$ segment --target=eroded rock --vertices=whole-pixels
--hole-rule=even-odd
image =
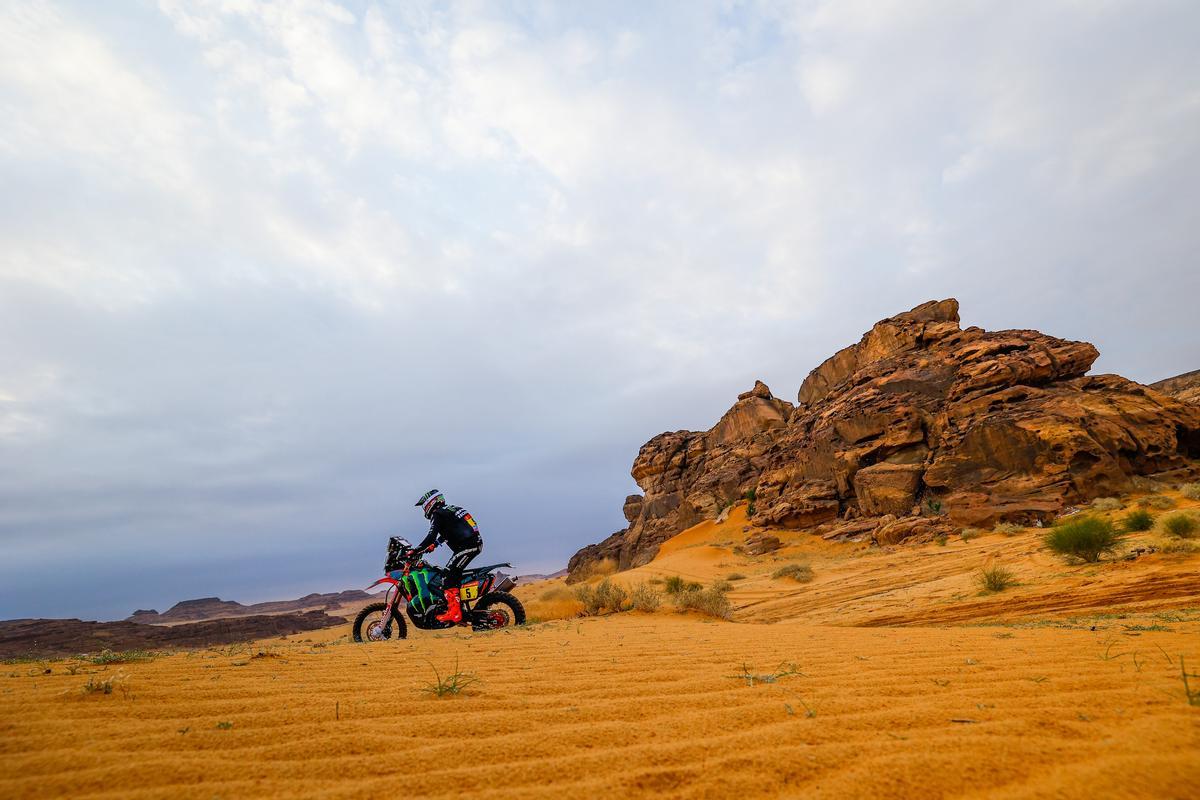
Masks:
[[[648,562],[665,539],[704,519],[712,519],[730,500],[753,496],[753,525],[813,530],[835,539],[870,535],[887,542],[927,540],[957,525],[989,526],[1001,520],[1032,524],[1054,518],[1064,506],[1127,490],[1136,476],[1167,474],[1175,481],[1200,472],[1200,408],[1115,375],[1086,375],[1099,353],[1091,344],[1060,339],[1030,330],[987,331],[960,327],[957,300],[932,301],[876,324],[860,341],[836,353],[811,372],[800,387],[797,408],[777,398],[759,381],[709,431],[664,433],[642,446],[631,472],[645,494],[626,530],[575,555],[573,565],[595,557],[613,557],[622,569]],[[928,519],[912,514],[926,506],[938,509]]]

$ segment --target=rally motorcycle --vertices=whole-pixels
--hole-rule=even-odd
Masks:
[[[436,630],[453,627],[457,624],[468,625],[475,631],[492,630],[525,623],[525,611],[520,601],[509,592],[515,585],[516,579],[496,570],[512,565],[504,563],[464,570],[460,590],[462,623],[440,622],[435,617],[445,611],[443,568],[427,563],[406,539],[395,537],[390,542],[385,576],[371,585],[368,590],[381,585],[387,586],[383,602],[371,603],[361,610],[354,622],[353,637],[356,642],[405,639],[408,633],[406,619],[419,629]]]

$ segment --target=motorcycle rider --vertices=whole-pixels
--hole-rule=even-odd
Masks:
[[[454,551],[447,564],[443,578],[446,611],[436,616],[437,621],[457,623],[463,619],[460,598],[460,585],[464,568],[482,551],[483,543],[478,526],[470,513],[460,507],[446,504],[444,497],[437,489],[432,489],[421,496],[414,506],[423,507],[424,516],[431,522],[428,534],[415,549],[414,554],[432,552],[442,541]]]

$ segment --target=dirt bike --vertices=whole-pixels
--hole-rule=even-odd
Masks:
[[[459,589],[463,615],[460,623],[437,621],[436,616],[444,611],[444,569],[426,562],[407,540],[397,537],[392,539],[385,576],[374,582],[368,589],[387,584],[384,601],[369,604],[358,613],[353,626],[353,638],[357,642],[408,638],[406,618],[418,629],[435,630],[450,628],[457,624],[468,625],[475,631],[492,630],[525,623],[525,611],[519,600],[509,592],[515,585],[516,579],[497,571],[500,567],[512,567],[508,562],[464,570]],[[402,599],[405,614],[400,613]]]

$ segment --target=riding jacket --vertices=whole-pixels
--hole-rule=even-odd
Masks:
[[[434,510],[430,519],[430,528],[428,534],[416,548],[418,552],[423,551],[438,543],[445,543],[455,552],[478,546],[481,542],[478,526],[469,512],[459,506],[443,505]]]

